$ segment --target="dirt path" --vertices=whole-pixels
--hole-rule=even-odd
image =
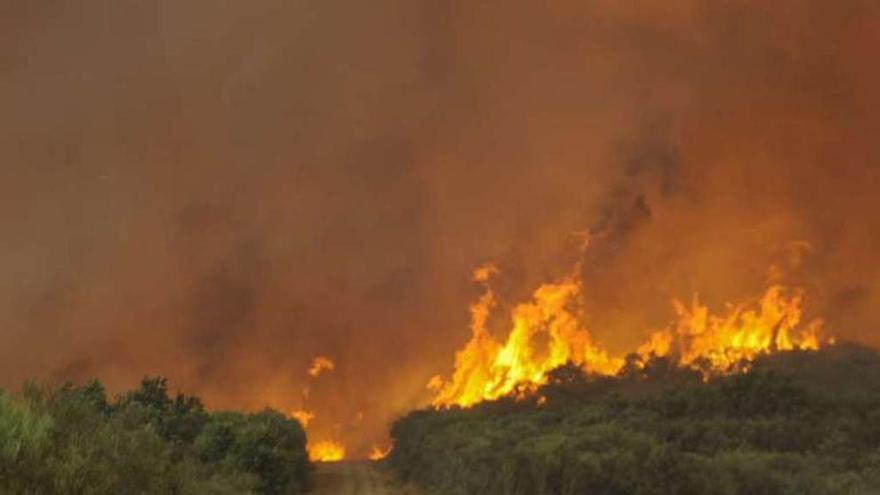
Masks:
[[[316,488],[312,495],[419,495],[414,491],[395,487],[379,469],[372,462],[341,462],[339,463],[330,463],[318,464],[315,477]]]

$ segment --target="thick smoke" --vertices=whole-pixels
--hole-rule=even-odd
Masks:
[[[424,402],[428,376],[449,370],[454,350],[467,338],[467,305],[479,290],[470,283],[470,269],[490,259],[499,263],[505,301],[514,302],[540,283],[566,272],[582,256],[588,323],[600,342],[625,350],[671,317],[667,300],[697,291],[712,305],[758,293],[772,264],[780,265],[788,282],[808,287],[810,309],[839,336],[880,344],[876,253],[880,251],[880,67],[874,62],[880,41],[880,8],[873,0],[752,2],[741,0],[486,2],[404,0],[293,2],[64,2],[13,0],[0,4],[0,220],[0,383],[12,388],[28,377],[61,380],[98,376],[115,388],[132,385],[144,373],[166,373],[179,387],[204,395],[212,407],[302,407],[305,386],[317,436],[341,435],[354,455],[365,453],[393,416]],[[316,354],[333,358],[337,369],[309,383],[306,368]],[[572,245],[573,234],[589,230],[606,234],[586,255]]]

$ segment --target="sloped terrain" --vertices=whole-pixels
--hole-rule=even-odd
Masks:
[[[781,353],[756,360],[749,370],[704,380],[700,372],[676,367],[660,358],[641,368],[630,368],[615,377],[588,377],[571,365],[554,371],[550,383],[526,398],[505,398],[468,409],[422,410],[397,421],[392,430],[395,447],[387,461],[401,479],[432,487],[442,494],[557,495],[591,494],[642,495],[666,494],[687,495],[843,495],[880,493],[880,356],[874,350],[852,345],[836,345],[820,351]]]

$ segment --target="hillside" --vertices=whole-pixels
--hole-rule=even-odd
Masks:
[[[655,359],[643,367],[630,366],[614,378],[588,377],[573,365],[555,370],[549,383],[534,393],[518,399],[509,397],[465,409],[421,410],[397,421],[391,429],[395,447],[387,462],[400,479],[435,488],[442,494],[556,495],[593,494],[638,495],[840,495],[880,493],[880,356],[876,351],[855,345],[838,345],[816,352],[787,352],[759,358],[746,371],[704,380],[699,372],[675,367],[667,360]]]

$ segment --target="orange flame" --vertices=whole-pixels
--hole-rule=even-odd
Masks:
[[[315,413],[309,411],[303,410],[295,410],[290,413],[290,416],[300,422],[300,423],[304,429],[308,427],[310,421],[316,417]]]
[[[325,371],[333,371],[335,368],[335,363],[330,359],[324,356],[316,356],[313,360],[307,372],[311,377],[316,378],[321,375]]]
[[[534,292],[532,302],[516,305],[511,316],[511,328],[507,341],[502,345],[493,338],[485,327],[496,300],[490,287],[471,308],[471,340],[456,356],[455,371],[450,382],[442,384],[435,378],[430,385],[439,391],[434,401],[435,406],[452,405],[469,406],[481,401],[495,399],[509,394],[523,384],[534,386],[543,384],[549,371],[570,361],[583,365],[586,370],[606,374],[613,374],[623,366],[623,359],[611,357],[593,343],[589,333],[583,330],[574,311],[581,283],[572,276],[557,283],[544,284]],[[545,345],[536,345],[541,338],[545,341]]]
[[[321,441],[314,444],[310,444],[308,447],[309,457],[312,462],[337,462],[345,459],[346,451],[343,445],[334,441]]]
[[[498,268],[494,264],[488,263],[474,269],[472,277],[473,281],[483,283],[487,282],[494,276],[500,272]]]
[[[486,328],[487,321],[496,304],[495,294],[487,284],[485,292],[471,308],[471,340],[456,354],[454,375],[447,381],[439,376],[432,378],[428,387],[435,392],[434,407],[458,406],[467,407],[483,401],[534,389],[547,382],[548,371],[571,361],[589,373],[604,375],[618,374],[625,362],[624,356],[613,356],[596,344],[579,319],[578,306],[582,284],[577,276],[570,276],[554,283],[543,284],[534,291],[531,301],[519,304],[512,310],[507,340],[503,343],[495,340]],[[710,373],[723,373],[742,360],[751,360],[761,354],[785,350],[814,350],[820,347],[821,320],[802,325],[802,294],[774,285],[768,289],[755,307],[744,305],[731,307],[725,316],[714,315],[695,297],[690,308],[678,302],[673,303],[678,317],[671,329],[655,332],[636,352],[644,361],[652,355],[673,357],[682,366],[694,367]],[[481,267],[474,275],[475,281],[484,282],[498,270]]]
[[[368,458],[373,461],[378,461],[383,459],[387,457],[393,447],[389,447],[383,449],[377,446],[373,446]]]
[[[690,308],[678,301],[673,301],[678,318],[674,328],[653,334],[649,342],[639,348],[639,355],[647,356],[652,353],[659,356],[675,355],[680,364],[686,366],[699,366],[701,360],[710,371],[723,372],[739,362],[752,360],[761,354],[791,350],[816,350],[821,346],[820,337],[822,322],[818,319],[801,326],[803,295],[801,291],[790,291],[777,284],[769,287],[755,307],[750,309],[742,305],[730,307],[727,315],[719,316],[711,314],[695,295]]]

